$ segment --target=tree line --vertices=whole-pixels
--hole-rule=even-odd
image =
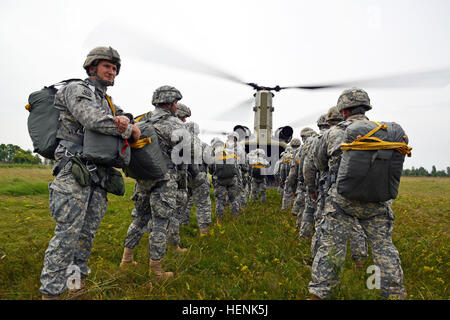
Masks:
[[[446,171],[442,170],[437,170],[435,166],[433,164],[431,172],[429,172],[423,167],[418,168],[418,169],[413,167],[410,169],[404,169],[402,175],[405,176],[420,176],[441,177],[450,177],[450,167],[446,167]]]
[[[52,161],[45,159],[42,160],[37,154],[33,156],[32,151],[28,150],[24,150],[17,145],[9,144],[0,144],[0,163],[6,163],[11,164],[15,163],[22,164],[42,164],[46,165],[54,163]],[[403,176],[419,176],[442,177],[450,177],[450,167],[446,167],[446,171],[442,170],[437,170],[433,164],[431,172],[423,167],[418,168],[404,169],[402,173]]]
[[[28,150],[22,150],[19,146],[11,144],[0,144],[0,163],[6,163],[10,164],[14,163],[23,164],[42,164],[41,158],[37,154],[35,155],[32,154],[32,151]]]

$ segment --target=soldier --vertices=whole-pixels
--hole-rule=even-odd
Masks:
[[[340,96],[337,103],[338,110],[346,121],[342,122],[330,129],[324,137],[316,159],[319,168],[328,168],[331,179],[331,183],[328,195],[325,200],[324,215],[324,221],[321,227],[322,234],[319,248],[314,258],[312,269],[312,279],[308,287],[312,299],[321,299],[331,297],[332,288],[338,284],[338,272],[345,261],[347,237],[350,233],[356,217],[361,225],[368,239],[372,252],[374,264],[380,268],[381,274],[381,295],[387,297],[406,298],[406,293],[403,283],[403,273],[400,262],[398,251],[392,242],[392,234],[394,214],[390,207],[391,201],[379,202],[369,202],[349,200],[337,192],[336,178],[340,163],[342,153],[341,148],[344,138],[345,129],[353,121],[368,121],[364,113],[372,108],[368,94],[362,89],[353,88],[344,91]]]
[[[175,251],[182,253],[186,252],[188,250],[186,248],[182,248],[179,246],[180,240],[179,234],[180,224],[189,224],[189,216],[186,220],[185,209],[187,205],[188,197],[188,174],[187,170],[188,168],[188,164],[181,164],[177,166],[179,178],[178,183],[177,208],[175,215],[170,219],[169,229],[169,235],[170,243],[174,245]],[[186,123],[186,119],[191,116],[191,111],[189,107],[182,103],[177,103],[176,117],[184,124]]]
[[[186,104],[178,103],[178,107],[176,115],[183,123],[186,123],[186,118],[190,117],[191,116],[191,112],[190,108],[185,105]]]
[[[289,182],[291,186],[295,185],[292,181],[292,179],[296,179],[297,185],[295,192],[295,199],[292,210],[292,214],[297,217],[297,222],[296,224],[298,229],[300,228],[303,212],[305,208],[306,196],[306,189],[304,185],[302,170],[300,170],[303,164],[301,161],[307,147],[305,144],[311,136],[316,134],[314,130],[308,127],[302,129],[300,134],[303,144],[296,153],[295,157],[295,161],[297,169],[297,176],[292,177],[291,175],[289,178]]]
[[[160,146],[168,167],[168,172],[162,177],[155,180],[137,179],[137,193],[142,193],[148,196],[148,200],[150,204],[151,222],[151,230],[149,244],[150,259],[149,266],[149,274],[155,273],[158,279],[165,279],[173,276],[173,272],[165,272],[162,268],[162,260],[166,251],[166,245],[167,239],[174,246],[176,251],[181,252],[186,251],[178,247],[179,238],[175,240],[168,236],[170,224],[173,223],[179,201],[179,184],[182,176],[178,167],[172,162],[171,157],[172,152],[175,146],[182,142],[180,137],[173,134],[177,130],[183,130],[185,125],[176,117],[177,103],[182,97],[181,93],[176,88],[169,86],[163,86],[156,89],[152,98],[152,103],[155,107],[151,120],[158,137]]]
[[[131,212],[132,220],[127,231],[126,237],[124,241],[124,253],[119,267],[123,269],[129,266],[135,266],[138,264],[134,259],[134,248],[138,245],[142,238],[144,232],[151,232],[152,228],[150,201],[150,195],[146,189],[139,185],[138,180],[135,185],[135,191],[131,199],[135,202],[135,206]],[[188,249],[179,247],[179,238],[180,214],[178,210],[177,213],[171,217],[168,229],[168,234],[169,242],[174,245],[175,252],[184,253]],[[185,104],[178,103],[176,115],[180,120],[185,122],[186,117],[190,115],[191,111]],[[187,197],[183,189],[179,189],[177,195],[177,209],[187,204],[183,202]],[[141,122],[150,121],[155,113],[150,111],[134,119]],[[182,170],[179,166],[179,181],[184,177]]]
[[[118,52],[110,47],[96,47],[89,52],[83,66],[89,76],[86,80],[74,81],[60,89],[55,96],[55,107],[60,111],[59,126],[56,137],[60,140],[55,152],[56,163],[53,171],[55,178],[49,185],[49,200],[50,214],[56,223],[55,234],[51,240],[45,254],[41,278],[41,287],[42,299],[57,299],[67,289],[68,271],[69,264],[80,279],[80,287],[68,291],[74,293],[85,288],[85,279],[91,271],[87,265],[95,235],[101,221],[107,209],[107,191],[97,185],[82,186],[72,172],[72,165],[71,156],[81,154],[85,128],[105,134],[119,136],[125,139],[136,140],[140,138],[140,130],[136,125],[130,123],[131,115],[125,115],[120,107],[112,104],[110,97],[106,95],[107,86],[113,86],[115,78],[119,73],[121,62]],[[91,172],[96,175],[97,169]]]
[[[295,162],[294,157],[296,150],[300,147],[301,143],[298,138],[293,138],[289,146],[286,150],[282,164],[281,171],[282,169],[282,178],[284,181],[283,195],[282,202],[282,210],[285,210],[291,207],[292,203],[294,199],[294,192],[291,188],[286,182],[287,182],[289,176],[292,163]]]
[[[289,169],[289,174],[286,179],[286,184],[288,192],[293,195],[294,199],[294,203],[292,209],[293,215],[296,215],[296,211],[298,210],[298,203],[296,200],[296,194],[298,170],[299,159],[298,156],[302,148],[301,147],[301,140],[297,138],[293,138],[295,139],[292,139],[296,145],[298,145],[297,149],[295,150],[294,155],[292,160],[289,164],[290,168]]]
[[[217,220],[217,224],[222,224],[225,207],[226,207],[229,202],[231,212],[235,220],[237,220],[240,209],[240,201],[239,194],[241,191],[238,181],[236,165],[237,156],[232,149],[227,149],[226,144],[218,145],[218,141],[215,141],[213,147],[215,162],[209,168],[212,178],[214,189],[214,193],[216,200],[216,208],[215,213]]]
[[[328,127],[326,120],[326,114],[322,114],[317,121],[317,125],[319,129],[319,134],[313,133],[305,142],[305,147],[300,155],[300,160],[301,166],[299,170],[299,176],[302,183],[305,189],[305,208],[302,214],[301,221],[299,225],[299,239],[302,240],[311,238],[313,229],[314,213],[316,211],[317,205],[315,199],[311,198],[310,194],[307,189],[305,184],[304,167],[307,158],[319,137]],[[314,170],[314,178],[316,172]]]
[[[184,215],[189,222],[190,211],[195,202],[196,215],[200,233],[201,236],[206,236],[208,233],[208,229],[211,222],[211,213],[210,184],[207,174],[207,167],[203,160],[203,154],[208,151],[207,144],[202,142],[198,136],[199,134],[199,127],[197,123],[189,122],[185,125],[192,136],[192,141],[194,153],[194,162],[195,170],[190,170],[194,173],[189,174],[188,189],[188,199],[187,204],[184,208]]]
[[[311,245],[311,264],[316,253],[320,243],[321,227],[323,220],[323,212],[325,201],[329,187],[329,179],[327,167],[321,170],[316,166],[315,161],[321,143],[329,129],[344,120],[342,116],[339,112],[336,106],[330,108],[326,116],[327,128],[323,126],[320,133],[315,139],[304,161],[303,172],[307,194],[310,194],[316,202],[316,210],[314,213],[314,224],[315,232],[312,238]],[[362,228],[356,218],[350,236],[350,246],[352,254],[352,259],[355,263],[355,268],[358,270],[362,269],[365,260],[368,254],[368,250],[365,236]]]
[[[242,171],[242,167],[245,163],[246,156],[244,147],[242,145],[239,141],[239,134],[233,130],[227,137],[226,148],[233,150],[237,157],[236,167],[237,169],[237,174],[238,184],[240,191],[238,196],[239,198],[240,210],[246,206],[247,200],[244,187],[243,176]]]
[[[261,204],[265,203],[266,199],[267,177],[262,173],[262,169],[268,167],[269,163],[265,157],[265,153],[263,149],[257,149],[253,152],[249,153],[249,163],[251,167],[251,199],[256,201],[259,197],[260,192],[261,194]]]

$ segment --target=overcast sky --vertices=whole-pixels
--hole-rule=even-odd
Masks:
[[[114,101],[126,111],[138,115],[153,109],[151,102],[152,92],[161,85],[176,86],[184,96],[182,100],[194,112],[190,120],[197,122],[201,129],[231,131],[235,124],[246,125],[253,130],[253,118],[251,107],[225,117],[222,113],[253,96],[251,87],[210,75],[186,70],[182,66],[205,72],[211,69],[200,68],[198,61],[243,80],[266,86],[288,86],[342,81],[450,67],[450,1],[233,1],[64,1],[18,1],[0,0],[1,43],[0,104],[1,112],[0,143],[12,143],[27,149],[33,149],[26,126],[28,113],[24,108],[30,93],[67,78],[86,78],[82,65],[87,54],[93,46],[106,45],[117,49],[122,59],[122,68],[114,86],[109,89]],[[446,77],[441,86],[404,88],[392,87],[364,87],[370,96],[373,108],[367,115],[373,120],[398,122],[405,129],[413,148],[412,157],[405,160],[405,168],[424,166],[429,170],[433,164],[440,170],[449,166],[450,78]],[[317,130],[314,119],[336,103],[343,88],[315,91],[288,89],[274,94],[274,129],[300,119],[307,119],[293,128],[296,138],[305,125]],[[191,58],[184,60],[163,48],[172,48]],[[209,143],[213,135],[201,134],[202,139]]]

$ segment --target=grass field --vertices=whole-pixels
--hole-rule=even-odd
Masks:
[[[124,197],[109,195],[109,209],[97,233],[89,264],[92,271],[87,280],[88,292],[85,298],[94,299],[249,299],[303,300],[308,298],[307,285],[311,278],[310,270],[301,262],[309,256],[309,243],[300,243],[295,229],[295,222],[290,212],[280,212],[281,196],[274,190],[268,190],[267,204],[252,203],[242,212],[238,221],[234,223],[227,208],[225,221],[221,227],[215,226],[211,229],[209,236],[200,238],[196,218],[192,215],[190,225],[180,227],[181,246],[190,248],[188,252],[180,255],[169,248],[164,261],[164,266],[175,273],[174,277],[161,283],[148,276],[148,238],[147,233],[135,251],[135,259],[140,263],[136,268],[127,272],[120,271],[118,267],[123,251],[123,242],[131,218],[130,213],[134,205],[130,199],[134,186],[133,180],[126,178],[126,193]],[[6,256],[0,263],[0,299],[40,299],[39,280],[45,250],[52,236],[55,224],[48,211],[48,182],[52,180],[51,169],[43,167],[0,167],[0,249]],[[449,299],[448,284],[450,277],[450,178],[410,178],[404,177],[401,182],[399,197],[394,201],[393,208],[396,215],[393,239],[400,253],[404,275],[404,282],[409,295],[408,299]],[[366,289],[366,280],[369,275],[363,271],[357,272],[348,257],[340,286],[334,292],[333,299],[380,299],[378,292]],[[372,264],[370,258],[366,263],[366,267]]]

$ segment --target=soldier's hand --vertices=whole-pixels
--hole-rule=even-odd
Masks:
[[[140,136],[141,136],[141,132],[139,128],[136,124],[133,124],[132,127],[132,139],[135,141],[139,140]]]
[[[127,129],[129,122],[130,124],[130,120],[128,117],[124,116],[116,116],[114,119],[114,126],[115,124],[118,128],[118,131],[121,132],[125,131]]]

